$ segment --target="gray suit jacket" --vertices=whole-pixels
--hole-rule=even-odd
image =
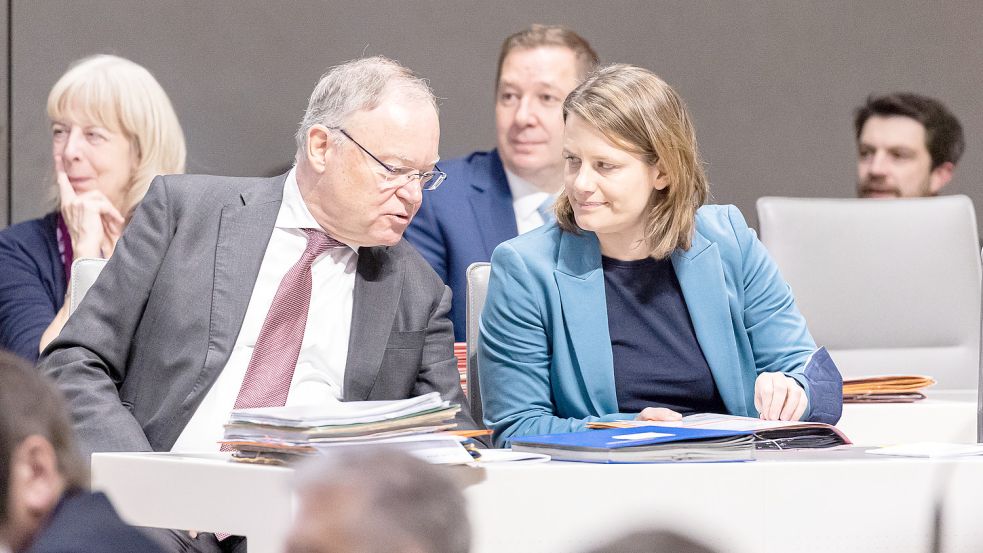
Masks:
[[[182,175],[156,177],[108,264],[55,341],[45,351],[39,365],[67,397],[83,451],[169,451],[225,365],[236,341],[281,202],[285,175],[269,179]],[[404,241],[392,247],[361,248],[357,265],[351,330],[344,384],[344,400],[402,399],[437,390],[447,400],[465,405],[454,358],[452,325],[447,318],[451,293],[413,247]],[[465,407],[457,419],[460,427],[475,428]]]

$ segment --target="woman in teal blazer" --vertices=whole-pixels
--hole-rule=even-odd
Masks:
[[[840,374],[823,349],[818,350],[777,267],[735,206],[704,205],[709,191],[699,158],[693,129],[681,100],[670,87],[646,69],[617,64],[596,72],[565,100],[565,191],[556,203],[557,222],[504,243],[495,249],[486,303],[480,320],[479,369],[485,423],[495,432],[495,445],[504,446],[511,437],[583,430],[588,422],[627,419],[670,420],[680,418],[675,410],[648,407],[631,413],[619,410],[619,398],[632,395],[632,388],[659,390],[659,383],[639,378],[638,363],[632,368],[618,367],[613,350],[611,328],[622,334],[621,320],[677,321],[668,334],[694,335],[690,352],[708,372],[715,401],[728,413],[774,420],[813,420],[835,424],[842,409]],[[676,319],[645,304],[628,303],[629,308],[650,309],[640,315],[609,309],[605,268],[653,260],[668,260],[677,281]],[[660,404],[657,392],[651,404]]]

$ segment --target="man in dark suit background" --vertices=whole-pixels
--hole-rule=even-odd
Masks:
[[[313,92],[297,137],[296,168],[272,180],[187,175],[158,177],[130,223],[114,255],[63,330],[42,356],[41,368],[67,396],[83,451],[218,451],[223,426],[232,408],[356,400],[392,400],[438,391],[444,399],[464,404],[453,354],[449,291],[402,234],[422,202],[422,188],[439,185],[444,175],[436,169],[439,133],[436,103],[427,83],[401,66],[385,58],[370,58],[339,65],[324,75]],[[463,428],[475,427],[464,409],[457,419]]]
[[[26,362],[8,352],[0,352],[0,551],[39,553],[61,553],[71,551],[98,553],[121,552],[155,553],[161,550],[150,539],[122,522],[104,494],[87,492],[87,473],[84,462],[76,450],[71,426],[62,401],[54,389]]]
[[[535,25],[508,37],[503,43],[497,71],[495,105],[497,148],[489,152],[478,152],[441,164],[448,176],[446,186],[431,193],[406,233],[406,237],[423,255],[453,292],[451,314],[456,340],[464,342],[466,327],[466,269],[471,263],[488,261],[496,245],[547,222],[552,201],[562,186],[563,99],[598,65],[598,57],[587,41],[571,30],[557,26]]]

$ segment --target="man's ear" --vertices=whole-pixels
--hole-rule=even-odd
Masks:
[[[664,167],[663,161],[660,159],[653,165],[649,165],[650,177],[652,185],[655,190],[663,190],[669,186],[669,178]]]
[[[335,154],[336,146],[331,134],[331,131],[322,125],[317,124],[308,129],[305,153],[309,164],[317,173],[323,173],[326,169],[329,157]]]
[[[57,504],[65,490],[65,481],[59,469],[57,456],[53,447],[47,439],[39,435],[31,435],[22,441],[16,448],[12,459],[11,482],[11,491],[17,490],[14,499],[23,505],[24,511],[34,517],[45,518]]]
[[[930,172],[929,185],[930,192],[934,195],[938,193],[952,178],[956,166],[951,162],[944,162],[935,168]]]

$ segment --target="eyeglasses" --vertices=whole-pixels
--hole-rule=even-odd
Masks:
[[[337,130],[386,170],[384,177],[387,184],[386,189],[398,188],[418,180],[422,190],[434,190],[446,179],[446,173],[442,172],[436,165],[433,171],[419,172],[410,167],[400,166],[394,167],[382,161],[353,138],[343,129],[339,127],[332,127],[333,130]]]

